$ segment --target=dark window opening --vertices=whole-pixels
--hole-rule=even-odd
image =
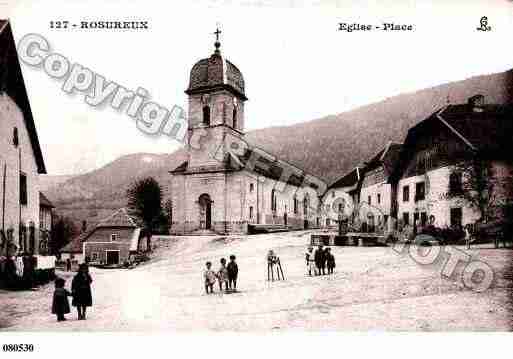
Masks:
[[[450,223],[451,227],[460,226],[462,225],[462,208],[458,207],[456,208],[451,208],[450,211]]]
[[[23,205],[27,205],[28,201],[27,190],[27,176],[24,174],[20,174],[20,204]]]
[[[403,219],[404,225],[409,225],[409,214],[408,212],[404,212],[403,215]]]
[[[379,193],[377,196],[377,203],[380,204],[381,202],[381,196]]]
[[[19,143],[18,127],[14,127],[13,132],[13,143],[14,147],[18,147]]]
[[[253,192],[254,188],[254,184],[252,183],[250,183],[250,192]]]
[[[298,212],[298,201],[296,197],[294,196],[293,202],[293,206],[294,214],[297,214]]]
[[[368,204],[371,205],[371,196],[368,196]]]
[[[427,222],[427,213],[425,212],[421,212],[421,214],[420,218],[421,224],[423,227],[426,226]]]
[[[309,199],[308,196],[306,196],[303,201],[303,208],[304,216],[306,217],[308,214]]]
[[[416,184],[415,201],[420,201],[425,199],[425,182],[420,182]]]
[[[403,189],[403,202],[408,202],[409,200],[409,186],[404,186]]]
[[[450,174],[449,181],[449,191],[451,195],[456,195],[454,196],[460,195],[463,193],[462,182],[462,174],[459,172],[454,172]]]
[[[249,209],[249,218],[252,219],[253,219],[253,206],[250,206]]]
[[[203,109],[203,124],[209,126],[210,124],[210,107],[208,106],[204,106]]]
[[[276,212],[277,208],[277,203],[275,190],[273,189],[271,192],[271,210],[272,212]]]
[[[237,127],[237,110],[234,106],[233,113],[233,128],[236,129]]]

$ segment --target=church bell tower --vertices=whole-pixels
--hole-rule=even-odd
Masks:
[[[240,137],[244,137],[244,104],[247,99],[245,95],[244,80],[242,74],[237,67],[221,55],[219,36],[221,32],[218,28],[214,33],[216,37],[214,53],[210,57],[198,61],[191,70],[189,86],[185,92],[188,96],[189,103],[188,116],[188,167],[190,171],[200,172],[221,170],[225,169],[225,163],[219,159],[224,157],[219,149],[227,135]]]

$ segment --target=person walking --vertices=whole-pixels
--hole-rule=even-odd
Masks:
[[[72,294],[73,296],[72,305],[77,308],[78,316],[79,320],[86,320],[86,308],[92,306],[92,296],[91,287],[92,279],[89,273],[88,267],[85,263],[81,263],[79,267],[78,273],[74,277],[72,281]]]
[[[64,315],[70,312],[70,308],[68,300],[68,296],[73,295],[69,291],[64,288],[65,284],[65,280],[62,278],[57,278],[55,281],[55,290],[53,295],[52,308],[52,314],[55,314],[57,317],[57,321],[65,321],[66,319]]]

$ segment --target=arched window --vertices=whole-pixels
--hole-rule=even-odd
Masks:
[[[276,193],[274,188],[271,192],[271,210],[274,212],[276,212],[277,208]]]
[[[210,124],[210,107],[207,105],[203,107],[203,124],[209,126]]]
[[[304,216],[307,216],[308,214],[309,198],[308,194],[304,197],[303,204]]]
[[[18,147],[19,143],[19,140],[18,129],[19,128],[15,127],[13,129],[13,143],[14,147]]]

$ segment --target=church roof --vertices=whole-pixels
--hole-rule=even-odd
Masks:
[[[252,149],[247,149],[243,155],[236,155],[230,152],[226,153],[223,163],[223,170],[230,172],[234,171],[247,170],[259,175],[275,180],[279,180],[284,181],[281,177],[283,173],[289,174],[287,183],[299,187],[305,184],[305,180],[309,175],[299,168],[285,161],[277,159],[276,157],[258,149],[255,157],[252,153],[256,151]],[[187,160],[169,173],[176,174],[186,172],[188,167]],[[316,185],[307,181],[311,188],[318,189]],[[248,162],[253,158],[257,158],[255,165]]]
[[[4,92],[8,94],[18,106],[22,112],[26,127],[28,132],[37,166],[38,173],[46,173],[45,165],[34,121],[19,62],[9,20],[0,20],[0,93]]]
[[[188,94],[205,93],[215,89],[226,89],[236,94],[245,100],[247,99],[245,95],[245,86],[243,77],[241,72],[234,64],[222,57],[219,49],[220,43],[216,41],[216,51],[209,57],[200,60],[191,68],[189,86],[185,92]]]

